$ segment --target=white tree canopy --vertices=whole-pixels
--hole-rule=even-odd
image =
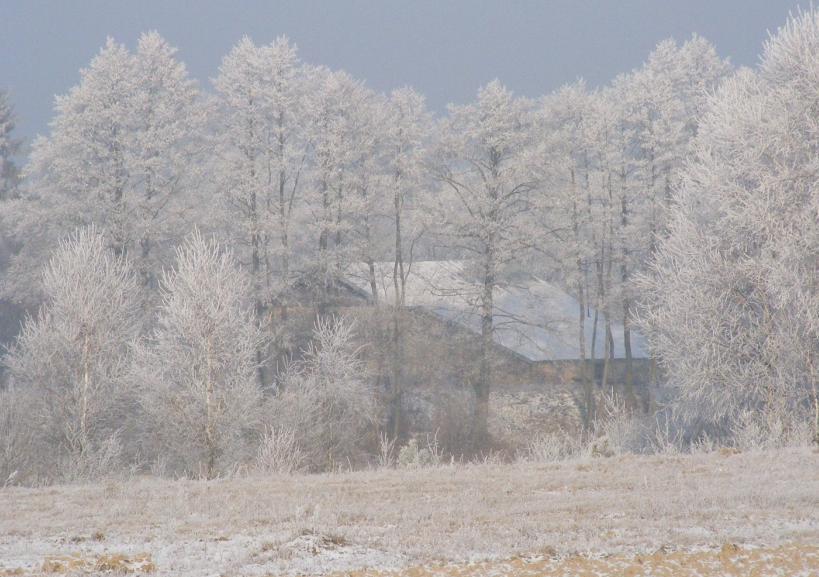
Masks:
[[[643,320],[653,346],[689,414],[720,421],[745,409],[796,410],[816,401],[819,312],[819,198],[816,183],[819,166],[819,134],[816,115],[819,110],[819,77],[815,74],[819,47],[819,12],[810,11],[793,18],[767,42],[759,70],[741,70],[710,99],[694,145],[694,156],[684,170],[682,185],[671,212],[668,237],[661,242],[650,277],[642,279],[648,298]]]
[[[256,383],[257,353],[264,340],[254,315],[248,278],[238,267],[231,253],[194,231],[178,249],[175,266],[163,274],[161,291],[162,299],[154,331],[138,348],[132,378],[138,384],[142,406],[151,420],[158,439],[156,446],[175,469],[210,477],[249,456],[253,429],[258,422],[262,391]]]
[[[184,65],[174,59],[175,51],[155,31],[141,36],[135,55],[110,38],[87,69],[82,70],[80,83],[55,101],[56,115],[51,124],[51,135],[35,140],[26,172],[28,182],[17,199],[2,205],[3,226],[24,246],[13,262],[3,291],[16,300],[37,303],[42,287],[34,274],[58,241],[77,227],[95,223],[105,232],[110,246],[119,253],[130,255],[146,284],[152,284],[159,272],[170,241],[176,238],[190,200],[195,170],[191,169],[200,118],[195,83],[188,78]]]
[[[4,361],[10,373],[12,387],[34,397],[36,409],[30,415],[34,429],[45,438],[56,458],[81,459],[93,452],[119,428],[124,377],[130,362],[130,346],[140,333],[140,305],[138,281],[125,257],[110,250],[102,233],[92,227],[79,230],[75,235],[61,242],[41,275],[46,298],[36,317],[27,318],[17,341]]]

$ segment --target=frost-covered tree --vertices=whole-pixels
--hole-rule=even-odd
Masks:
[[[631,333],[633,310],[639,296],[632,282],[634,274],[643,271],[665,229],[666,208],[672,191],[680,182],[680,172],[691,147],[705,99],[730,69],[727,63],[721,60],[708,42],[696,36],[680,46],[672,40],[661,42],[641,68],[618,77],[609,86],[589,93],[581,83],[564,88],[545,99],[541,115],[539,169],[545,178],[541,203],[544,225],[556,235],[544,245],[548,270],[556,273],[579,300],[578,331],[581,353],[593,365],[600,354],[604,358],[603,381],[607,380],[613,348],[612,319],[622,318],[627,388],[632,384]],[[592,417],[590,382],[591,368],[585,374],[588,419]],[[591,340],[584,337],[586,322],[592,325]],[[583,310],[595,309],[591,319]]]
[[[380,418],[380,412],[376,400],[376,392],[368,381],[366,368],[353,341],[354,324],[339,317],[320,318],[316,322],[313,341],[304,352],[302,359],[289,364],[281,376],[280,390],[270,403],[270,415],[276,426],[293,432],[310,468],[314,470],[328,470],[348,466],[351,462],[360,463],[367,445],[373,438],[374,429]]]
[[[683,166],[690,152],[706,99],[730,71],[729,63],[718,56],[714,48],[707,40],[695,35],[681,45],[670,39],[660,42],[642,67],[618,78],[601,94],[609,121],[605,170],[608,175],[607,193],[598,196],[609,219],[608,250],[601,244],[598,270],[603,271],[605,282],[598,282],[599,305],[609,319],[612,314],[622,318],[627,369],[627,386],[632,382],[631,329],[634,304],[638,297],[632,283],[633,274],[642,272],[655,250],[658,239],[665,233],[667,209],[674,189],[678,187]],[[607,327],[604,342],[611,348],[611,337]]]
[[[723,424],[747,409],[796,412],[811,404],[818,411],[816,392],[819,330],[819,259],[819,203],[816,186],[819,145],[819,82],[816,74],[819,45],[819,12],[811,10],[789,20],[767,43],[758,71],[744,70],[728,80],[709,102],[699,127],[692,158],[682,173],[682,184],[670,214],[668,237],[661,241],[649,277],[642,279],[648,296],[643,323],[650,336],[651,348],[660,358],[678,398],[678,407],[685,415]]]
[[[0,201],[9,198],[15,194],[19,180],[19,172],[14,157],[19,151],[21,143],[13,134],[16,123],[14,111],[6,91],[0,89]]]
[[[539,145],[536,169],[540,175],[542,186],[535,200],[544,226],[555,233],[544,249],[547,258],[546,270],[555,272],[578,299],[578,344],[581,362],[585,365],[589,354],[589,345],[586,341],[587,312],[591,305],[593,296],[590,284],[591,265],[596,248],[592,235],[591,194],[591,165],[594,154],[593,143],[591,139],[594,97],[582,81],[564,87],[544,99],[537,123]],[[593,412],[592,366],[587,368],[583,377],[586,424],[590,425]]]
[[[356,203],[355,188],[363,182],[357,182],[354,172],[371,171],[369,163],[356,164],[362,157],[362,151],[368,147],[368,139],[376,136],[371,131],[367,134],[360,131],[360,113],[371,95],[364,85],[345,72],[320,69],[315,71],[315,96],[312,100],[310,134],[313,155],[309,204],[312,221],[309,239],[317,245],[317,250],[312,251],[314,263],[311,280],[314,284],[319,313],[323,314],[338,280],[355,253],[350,237],[353,221],[357,215],[350,210],[357,204],[360,209],[370,210],[370,203]]]
[[[195,81],[189,78],[185,65],[176,59],[176,50],[155,31],[140,36],[134,57],[133,70],[133,122],[128,154],[134,189],[133,204],[135,227],[134,242],[140,248],[134,259],[146,284],[155,288],[162,266],[171,258],[173,245],[181,240],[187,224],[201,220],[201,198],[193,192],[202,180],[199,163],[202,157],[203,137],[205,118]]]
[[[139,283],[124,255],[117,255],[108,247],[104,235],[94,227],[82,229],[68,239],[59,243],[41,277],[46,298],[37,315],[27,319],[18,338],[5,361],[13,388],[31,396],[34,406],[27,418],[52,453],[54,464],[80,467],[90,461],[120,427],[123,379],[130,360],[130,346],[140,331]]]
[[[713,46],[701,37],[695,35],[680,46],[672,39],[663,40],[649,56],[645,64],[639,69],[621,79],[620,93],[633,143],[635,162],[635,187],[639,187],[634,196],[634,234],[643,239],[642,246],[634,248],[638,251],[635,272],[639,272],[653,255],[659,239],[665,232],[666,212],[673,192],[681,182],[683,166],[690,153],[708,97],[731,71],[729,63],[718,56]]]
[[[402,430],[401,416],[402,394],[403,342],[402,310],[405,304],[405,285],[412,263],[414,246],[421,234],[420,218],[413,218],[412,209],[420,209],[426,199],[422,187],[426,174],[425,163],[430,131],[432,124],[423,96],[410,88],[402,88],[392,92],[387,103],[387,117],[384,127],[383,155],[385,175],[384,183],[387,191],[387,214],[391,216],[393,244],[392,259],[393,264],[392,277],[393,288],[391,350],[391,372],[392,436],[396,439]]]
[[[110,38],[87,69],[82,70],[80,83],[63,96],[57,96],[50,137],[36,139],[26,171],[31,181],[17,200],[4,204],[2,212],[4,226],[23,247],[12,263],[5,292],[17,300],[38,300],[39,280],[31,274],[60,238],[76,228],[95,222],[106,233],[109,244],[117,253],[128,254],[148,285],[153,283],[161,264],[163,253],[180,229],[180,214],[187,204],[182,194],[191,174],[191,149],[197,137],[197,90],[171,48],[155,33],[142,35],[135,55]]]
[[[175,266],[162,275],[161,301],[155,327],[151,334],[138,348],[131,377],[138,386],[141,405],[149,419],[157,457],[167,458],[174,469],[209,478],[250,456],[263,392],[256,383],[257,352],[264,342],[254,314],[249,281],[229,251],[222,250],[217,243],[203,239],[199,232],[195,230],[178,249]]]
[[[378,303],[377,279],[375,273],[375,263],[388,249],[388,231],[382,226],[388,210],[387,178],[385,174],[386,132],[390,123],[386,100],[363,85],[357,84],[349,101],[351,105],[342,113],[346,116],[345,120],[339,119],[343,124],[345,146],[348,150],[346,166],[339,168],[346,172],[345,180],[347,192],[335,200],[340,204],[337,219],[346,233],[346,250],[337,255],[340,259],[338,267],[343,270],[350,261],[366,263],[373,302]]]
[[[503,284],[503,268],[520,259],[524,251],[532,246],[538,229],[532,225],[532,196],[536,183],[529,156],[532,137],[532,117],[529,103],[517,98],[498,81],[494,81],[479,90],[476,103],[450,107],[449,116],[440,127],[440,147],[435,175],[445,187],[442,229],[452,248],[474,258],[481,289],[479,294],[472,295],[481,319],[481,346],[479,378],[474,385],[476,397],[475,442],[479,447],[486,438],[489,397],[492,385],[491,373],[493,336],[495,328],[493,298],[495,289]]]
[[[308,151],[306,107],[310,95],[309,70],[299,61],[295,47],[283,36],[270,44],[258,46],[245,36],[224,58],[214,83],[216,90],[216,135],[214,171],[226,211],[224,220],[230,240],[237,248],[237,258],[249,267],[255,294],[257,313],[261,316],[269,301],[280,301],[290,281],[295,245],[293,236],[296,215],[301,205]]]

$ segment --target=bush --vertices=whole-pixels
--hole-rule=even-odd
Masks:
[[[123,448],[118,432],[96,445],[90,446],[84,453],[69,457],[61,458],[59,468],[59,481],[72,483],[94,481],[120,474],[125,469],[122,458]]]
[[[590,447],[592,456],[611,456],[626,453],[645,453],[649,446],[649,434],[653,432],[646,422],[646,418],[625,402],[623,398],[612,390],[603,395],[597,411],[597,415],[592,427],[592,437]]]
[[[398,465],[403,468],[419,468],[437,466],[442,463],[442,454],[437,441],[437,435],[431,438],[427,435],[426,446],[420,446],[418,440],[414,438],[409,440],[407,444],[400,449],[398,456]]]
[[[521,457],[524,461],[536,463],[552,463],[578,456],[581,452],[582,444],[578,439],[574,439],[569,435],[563,432],[558,433],[546,433],[537,436],[528,443]]]
[[[747,410],[739,413],[730,426],[730,444],[741,451],[763,450],[780,448],[790,446],[808,446],[811,442],[812,432],[809,420],[798,415],[786,414],[780,411],[755,411]]]
[[[354,324],[340,318],[318,319],[314,332],[314,340],[305,352],[302,360],[289,363],[280,377],[280,392],[270,402],[270,419],[276,426],[293,432],[304,455],[306,468],[312,471],[334,470],[340,466],[362,465],[366,462],[368,449],[376,443],[374,432],[382,413],[376,402],[376,392],[368,380],[366,368],[353,345]]]
[[[10,485],[23,483],[34,474],[34,468],[37,464],[34,429],[36,425],[31,410],[22,394],[13,389],[0,391],[0,486]]]
[[[305,456],[298,444],[294,431],[290,429],[267,427],[264,433],[259,446],[255,463],[256,470],[264,473],[285,474],[292,474],[302,471],[305,465]]]

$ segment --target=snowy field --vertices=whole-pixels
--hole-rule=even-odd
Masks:
[[[419,470],[389,470],[295,477],[225,479],[207,482],[140,479],[82,486],[0,489],[0,575],[87,574],[125,572],[204,577],[208,575],[623,575],[819,575],[819,454],[808,448],[737,454],[727,451],[687,456],[633,456],[542,464],[452,466]]]

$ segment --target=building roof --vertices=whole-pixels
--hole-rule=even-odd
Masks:
[[[576,360],[581,357],[578,339],[578,301],[556,285],[535,276],[531,276],[512,285],[495,288],[494,296],[495,343],[532,362],[566,360]],[[469,278],[467,264],[462,261],[422,261],[412,263],[405,285],[405,303],[407,307],[421,308],[447,321],[454,322],[477,334],[481,332],[479,310],[481,285]],[[375,263],[379,302],[392,303],[394,298],[393,263]],[[348,283],[362,294],[371,295],[368,267],[362,263],[351,270],[347,278]],[[648,358],[646,341],[642,335],[631,329],[632,354],[634,358]],[[612,321],[615,358],[625,358],[621,321]],[[601,312],[598,322],[595,358],[602,359],[604,352],[604,335],[605,318]],[[585,325],[586,351],[590,357],[594,310],[590,309]]]

